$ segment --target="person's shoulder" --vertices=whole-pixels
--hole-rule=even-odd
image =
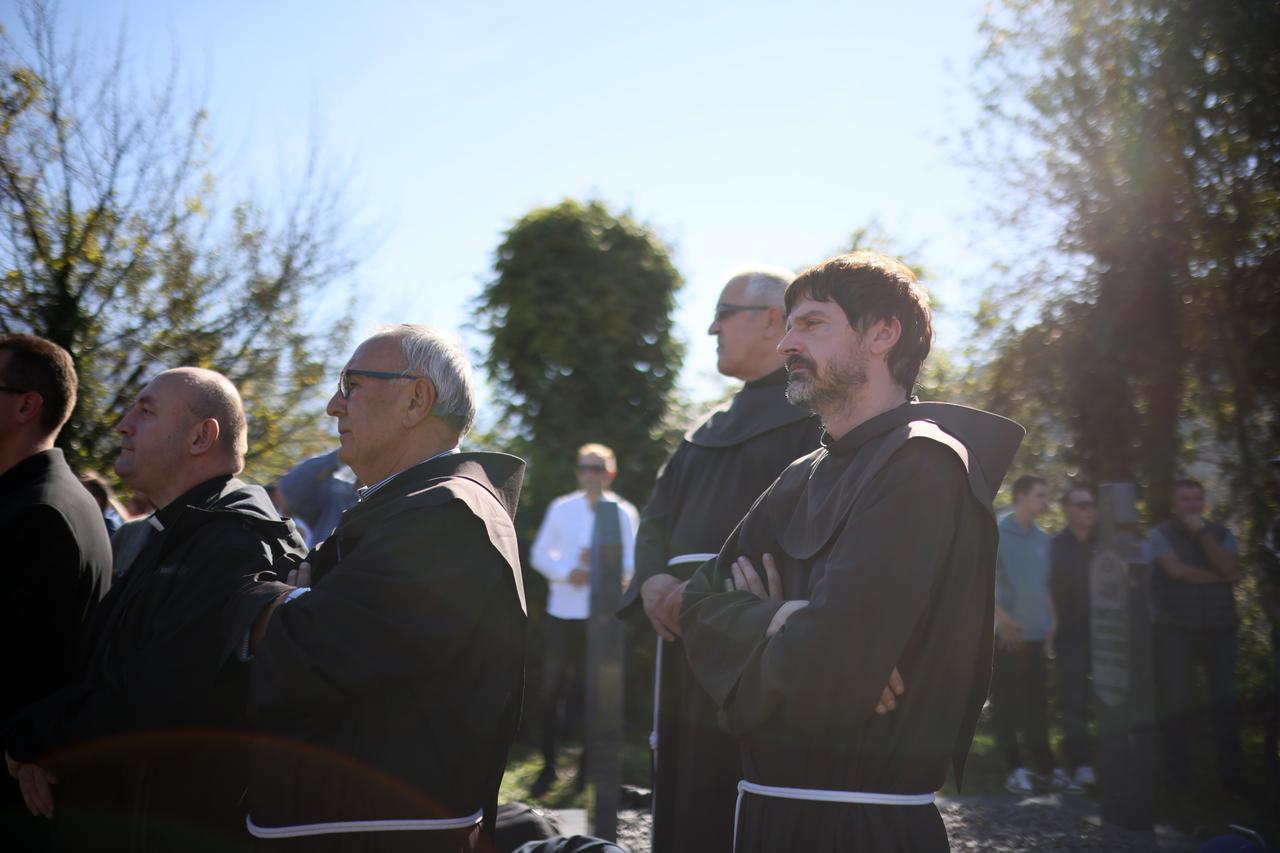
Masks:
[[[36,533],[40,534],[70,532],[72,525],[65,511],[56,501],[40,500],[30,500],[15,509],[5,525],[13,532]]]
[[[894,450],[885,468],[891,467],[895,474],[921,478],[940,484],[953,481],[962,481],[966,475],[966,457],[962,455],[963,447],[959,442],[939,430],[929,431],[917,431],[912,429],[907,434],[901,446]]]
[[[547,512],[572,506],[575,504],[585,502],[585,493],[580,490],[558,496],[552,499],[548,506]]]

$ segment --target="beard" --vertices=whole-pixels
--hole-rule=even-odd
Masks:
[[[789,402],[818,414],[841,411],[851,405],[867,382],[867,360],[864,353],[854,350],[846,358],[834,360],[821,371],[814,361],[804,356],[794,355],[787,359],[788,371],[794,364],[807,368],[807,374],[803,376],[789,375],[785,393]]]

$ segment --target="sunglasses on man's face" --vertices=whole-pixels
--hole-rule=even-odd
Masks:
[[[576,467],[579,472],[586,473],[605,473],[607,470],[607,466],[600,464],[578,464]]]
[[[714,322],[721,323],[738,312],[748,311],[752,312],[768,310],[770,306],[758,305],[742,305],[727,303],[718,303],[715,309],[714,316]]]
[[[425,377],[406,371],[395,372],[345,368],[340,373],[338,384],[338,392],[343,399],[349,399],[352,388],[350,379],[352,376],[391,380],[396,379],[421,379]]]
[[[1096,503],[1092,501],[1074,501],[1069,504],[1069,506],[1079,509],[1096,509]]]

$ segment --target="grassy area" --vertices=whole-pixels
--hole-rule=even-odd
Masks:
[[[540,750],[529,744],[517,743],[513,745],[499,794],[499,802],[518,801],[537,804],[551,808],[587,808],[587,795],[577,790],[576,783],[582,746],[580,741],[570,741],[564,744],[557,759],[558,780],[543,797],[534,799],[529,791],[543,768]],[[650,783],[648,744],[639,738],[627,740],[623,747],[621,773],[621,782],[648,788]]]

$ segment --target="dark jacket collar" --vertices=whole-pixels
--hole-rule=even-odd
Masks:
[[[510,518],[514,520],[524,473],[524,461],[518,457],[502,453],[486,452],[465,452],[435,457],[408,468],[388,480],[374,493],[364,500],[347,510],[346,515],[361,515],[428,487],[432,482],[451,477],[461,477],[474,481],[492,494],[499,502]]]
[[[0,494],[9,494],[47,477],[50,471],[56,467],[66,467],[63,451],[57,447],[38,452],[20,461],[0,475]]]
[[[157,521],[166,529],[172,526],[190,508],[207,508],[219,496],[233,479],[232,475],[222,475],[202,482],[189,489],[164,506],[156,510],[154,514]]]

